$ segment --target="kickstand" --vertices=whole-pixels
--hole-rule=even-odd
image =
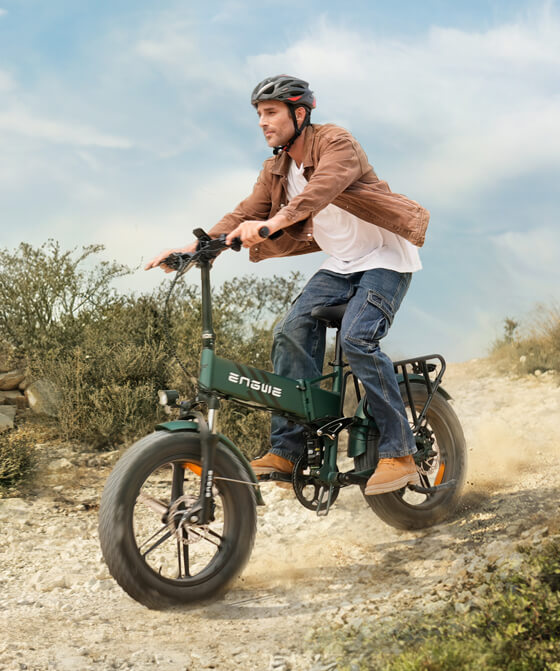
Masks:
[[[316,512],[317,516],[327,516],[331,507],[333,487],[331,484],[328,489],[322,485],[317,501],[318,504]],[[323,511],[323,503],[324,495],[328,491],[328,496],[325,509]]]

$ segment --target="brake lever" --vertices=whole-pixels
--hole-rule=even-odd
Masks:
[[[237,252],[241,250],[242,248],[242,242],[241,238],[237,237],[232,240],[232,241],[230,245],[229,245],[232,250]]]
[[[173,252],[160,263],[163,265],[165,265],[174,270],[179,271],[183,269],[189,262],[192,258],[194,254],[190,253],[183,253]]]

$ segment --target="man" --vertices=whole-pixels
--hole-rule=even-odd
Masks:
[[[251,194],[209,231],[213,238],[226,232],[228,244],[237,236],[249,250],[251,261],[323,250],[329,256],[318,272],[311,278],[282,321],[275,327],[272,357],[275,374],[293,378],[312,378],[321,376],[325,349],[325,325],[310,316],[313,308],[348,303],[342,323],[341,334],[344,354],[365,388],[369,412],[375,417],[380,433],[378,466],[364,490],[368,496],[396,490],[420,481],[412,454],[417,452],[391,361],[379,348],[379,340],[386,335],[410,283],[412,273],[421,268],[417,246],[422,245],[430,214],[415,202],[391,192],[386,182],[378,179],[358,142],[345,130],[332,124],[312,125],[309,118],[316,102],[307,82],[284,74],[263,80],[254,89],[251,100],[258,113],[260,127],[275,156],[266,161]],[[274,472],[289,473],[303,450],[303,428],[273,415],[270,452],[251,463],[256,475]],[[145,267],[157,267],[171,251],[195,251],[196,243],[161,253]],[[258,231],[265,225],[273,237],[263,240]]]

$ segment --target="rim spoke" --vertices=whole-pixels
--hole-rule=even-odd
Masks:
[[[223,540],[222,536],[212,530],[208,528],[201,532],[195,527],[190,527],[189,531],[203,540],[205,540],[214,545],[220,547]],[[207,534],[214,536],[220,541],[217,542],[207,536]]]
[[[167,525],[162,527],[150,537],[138,546],[138,550],[142,553],[142,548],[153,539],[164,531],[167,531],[157,541],[144,552],[142,554],[143,557],[145,557],[152,551],[164,542],[171,537],[172,533],[169,530]]]

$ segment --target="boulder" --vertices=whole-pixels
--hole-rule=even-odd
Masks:
[[[32,383],[26,388],[25,393],[29,407],[37,414],[43,414],[54,417],[58,415],[58,409],[61,402],[61,395],[59,390],[51,381],[44,379],[39,379]]]
[[[14,426],[14,420],[16,409],[14,406],[4,405],[0,405],[0,432],[6,431],[12,429]]]
[[[19,384],[25,379],[25,371],[22,369],[17,369],[11,371],[0,373],[0,391],[12,390],[17,389]]]
[[[14,405],[19,408],[24,407],[25,403],[25,398],[22,392],[18,390],[11,390],[7,391],[0,391],[0,405]]]

